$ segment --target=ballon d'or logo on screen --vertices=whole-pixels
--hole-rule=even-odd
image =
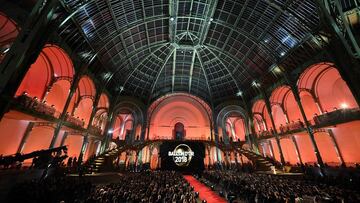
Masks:
[[[177,166],[181,166],[182,167],[187,166],[190,164],[191,160],[194,155],[194,153],[188,145],[184,144],[179,144],[173,151],[169,151],[168,154],[168,156],[172,156],[174,161]]]

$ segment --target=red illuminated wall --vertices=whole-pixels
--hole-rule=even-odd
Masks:
[[[270,131],[271,128],[272,130],[272,126],[271,119],[266,107],[265,102],[264,100],[258,100],[253,104],[252,111],[254,115],[254,122],[255,120],[259,123],[257,124],[256,122],[254,123],[255,127],[260,126],[266,126],[266,128],[264,127],[264,130]]]
[[[241,117],[229,117],[226,123],[228,124],[227,127],[227,132],[228,132],[230,137],[232,137],[234,141],[240,139],[241,141],[245,141],[245,136],[246,132],[245,128],[244,119]]]
[[[82,119],[85,121],[85,128],[88,125],[92,110],[93,106],[93,100],[95,97],[96,93],[96,89],[94,84],[92,80],[87,76],[83,76],[80,80],[76,91],[71,100],[71,104],[69,106],[68,111],[69,113],[73,112],[73,116],[77,118]]]
[[[298,81],[298,86],[300,94],[301,102],[308,120],[313,124],[312,118],[315,114],[319,115],[323,112],[328,111],[333,111],[334,107],[338,109],[343,108],[358,108],[354,98],[346,84],[333,64],[329,63],[320,63],[311,66],[303,72]],[[285,125],[287,114],[289,122],[299,120],[303,120],[300,111],[290,87],[286,86],[280,86],[273,91],[270,98],[270,102],[272,106],[272,113],[277,130],[281,124]],[[338,143],[340,152],[348,166],[360,161],[360,156],[356,152],[360,145],[359,138],[360,122],[355,121],[330,127],[335,136],[335,141]],[[339,165],[340,161],[338,156],[334,147],[334,142],[328,133],[326,127],[324,132],[317,132],[314,136],[321,156],[324,162],[330,165]],[[301,157],[304,163],[313,163],[317,161],[312,143],[309,136],[306,132],[295,134],[295,138],[299,147]],[[270,120],[265,107],[265,101],[259,100],[253,104],[252,110],[254,114],[254,126],[257,133],[263,131],[262,124],[264,119],[270,129],[271,125]],[[291,139],[285,138],[280,141],[285,161],[294,164],[298,162],[295,147]],[[267,156],[271,154],[269,144],[265,142],[260,148],[260,151]],[[279,151],[275,139],[271,139],[274,151],[274,155],[277,160],[280,160]],[[280,107],[283,106],[284,110]]]
[[[324,132],[319,132],[314,134],[317,145],[320,153],[324,162],[330,165],[340,165],[340,162],[338,158],[335,150],[334,145],[328,133]]]
[[[284,156],[285,162],[289,162],[291,164],[297,164],[298,162],[296,151],[295,147],[291,139],[292,138],[285,138],[280,140],[282,151]]]
[[[299,133],[295,135],[294,135],[298,145],[300,153],[303,163],[313,163],[317,162],[313,146],[309,137],[307,133]]]
[[[300,90],[304,91],[304,89],[310,91],[308,92],[313,92],[315,98],[318,98],[320,106],[321,106],[323,111],[332,111],[334,107],[338,108],[353,108],[358,106],[348,87],[345,82],[341,77],[339,73],[334,64],[330,63],[321,63],[308,67],[310,68],[306,69],[300,77],[298,82],[298,86]],[[306,95],[307,99],[301,99],[305,101],[303,101],[304,108],[312,108],[314,112],[313,98],[311,101],[311,94],[303,94],[302,96]]]
[[[16,153],[24,133],[29,122],[27,121],[8,118],[5,117],[1,120],[0,125],[0,154],[7,155],[15,154]]]
[[[124,140],[127,132],[128,130],[132,130],[133,126],[133,118],[132,114],[118,114],[116,118],[112,130],[113,128],[113,139],[117,139]],[[136,133],[135,137],[137,135]]]
[[[38,97],[41,101],[45,97],[47,88],[51,87],[47,97],[45,99],[50,105],[54,104],[56,109],[59,111],[61,111],[68,94],[70,85],[69,80],[71,80],[74,74],[73,65],[68,55],[59,47],[55,45],[46,45],[40,53],[36,61],[32,64],[21,83],[16,93],[16,96],[20,95],[24,92],[26,92],[32,97]],[[59,80],[55,80],[56,77]],[[57,101],[61,99],[61,102]],[[54,83],[53,81],[58,81]]]
[[[286,125],[287,121],[283,110],[282,109],[279,105],[273,105],[272,108],[272,114],[276,128],[278,131],[279,132],[281,124],[282,125]]]
[[[79,135],[71,135],[67,137],[65,141],[65,144],[68,148],[68,156],[71,157],[76,157],[78,158],[81,151],[81,149],[83,142],[83,136]]]
[[[23,153],[28,153],[41,149],[48,149],[50,145],[54,133],[54,129],[50,127],[34,127],[29,136],[25,145],[24,150],[23,148]]]
[[[279,148],[276,140],[274,139],[276,138],[272,138],[271,140],[270,138],[270,141],[272,145],[273,153],[275,160],[279,161],[279,162],[281,161],[280,156]]]
[[[360,155],[359,151],[360,147],[360,138],[359,134],[360,130],[360,121],[355,121],[347,123],[338,125],[335,127],[331,128],[331,129],[334,133],[339,146],[341,152],[346,163],[349,163],[349,165],[354,165],[354,163],[359,163],[360,161]]]
[[[185,139],[208,139],[210,136],[210,122],[205,109],[197,102],[192,98],[180,95],[176,95],[168,98],[161,102],[159,105],[154,111],[151,118],[150,127],[150,133],[149,138],[154,139],[157,137],[166,137],[171,139],[173,134],[173,130],[176,123],[180,122],[180,123],[184,124],[186,133]]]

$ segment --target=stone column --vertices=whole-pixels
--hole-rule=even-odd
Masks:
[[[328,129],[327,132],[329,135],[331,139],[334,146],[335,151],[339,160],[342,165],[345,165],[345,161],[344,160],[338,144],[335,136],[332,130],[330,129]]]
[[[291,138],[295,148],[298,160],[299,161],[302,166],[303,164],[302,158],[301,156],[298,145],[296,139],[294,135],[292,135]]]
[[[285,160],[283,154],[282,148],[281,148],[279,136],[277,130],[273,117],[270,103],[269,99],[266,94],[265,91],[261,90],[264,98],[266,107],[269,115],[274,132],[274,135],[278,146],[280,157],[281,162],[284,166],[285,164]]]
[[[25,146],[27,140],[33,128],[35,123],[33,122],[29,122],[29,123],[25,131],[21,141],[18,148],[17,153],[22,153],[23,149]]]

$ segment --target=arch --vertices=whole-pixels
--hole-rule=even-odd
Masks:
[[[274,122],[277,129],[281,131],[280,129],[281,127],[286,125],[291,122],[298,121],[303,121],[303,120],[299,107],[292,91],[290,86],[285,85],[283,85],[278,87],[271,93],[270,100]]]
[[[71,100],[70,104],[68,108],[68,111],[71,115],[79,120],[83,123],[83,127],[87,127],[90,118],[94,103],[93,104],[95,97],[96,93],[96,89],[94,84],[92,80],[89,76],[85,75],[84,74],[79,81],[78,86]]]
[[[307,68],[300,76],[298,82],[298,86],[299,90],[304,89],[308,90],[314,94],[317,100],[318,97],[320,107],[324,111],[331,111],[335,108],[357,108],[358,106],[355,99],[352,94],[350,90],[345,82],[341,77],[337,69],[333,63],[326,62],[322,62],[313,65]]]
[[[278,131],[280,131],[281,126],[285,126],[288,122],[287,118],[284,112],[282,107],[279,105],[272,105],[271,109],[272,111],[272,115],[274,120],[275,126]]]
[[[186,133],[186,139],[208,139],[210,136],[210,121],[208,112],[200,102],[187,94],[173,94],[175,95],[168,96],[160,101],[155,101],[154,107],[149,109],[148,115],[150,115],[150,126],[149,139],[155,139],[160,138],[171,139],[173,134],[173,128],[176,123],[179,122],[183,123],[185,125]]]
[[[241,106],[235,105],[228,105],[221,109],[218,114],[217,117],[216,121],[217,125],[221,127],[217,129],[220,130],[222,129],[226,131],[222,132],[220,133],[222,134],[227,133],[228,138],[233,141],[245,141],[246,133],[247,135],[249,131],[249,127],[247,122],[248,116],[246,112]]]
[[[19,96],[25,92],[27,92],[29,97],[35,97],[39,99],[39,101],[46,102],[49,106],[53,106],[58,112],[62,112],[67,98],[69,93],[70,86],[74,75],[74,70],[72,62],[70,58],[63,49],[56,45],[50,44],[46,44],[36,60],[30,67],[17,90],[15,96]]]
[[[18,89],[15,96],[21,95],[25,91],[32,97],[36,97],[40,99],[44,99],[47,88],[51,88],[54,83],[60,80],[65,80],[71,82],[74,74],[73,64],[70,58],[63,49],[55,45],[47,44],[43,48],[35,62],[30,67]]]
[[[272,93],[270,97],[270,102],[272,106],[275,105],[279,105],[287,118],[289,122],[297,120],[299,120],[303,121],[300,110],[298,106],[293,93],[291,90],[290,86],[286,85],[282,85],[282,86],[277,87]]]
[[[253,115],[258,114],[260,114],[263,120],[265,127],[266,125],[266,130],[269,131],[272,129],[272,125],[270,115],[268,111],[267,110],[265,102],[263,99],[259,99],[254,103],[252,107],[252,111]]]
[[[134,131],[135,126],[138,126],[138,124],[144,124],[145,120],[143,110],[143,104],[137,100],[131,97],[123,97],[119,99],[121,102],[117,103],[114,109],[115,109],[113,115],[118,117],[114,119],[114,120],[111,126],[112,126],[113,131],[116,132],[116,135],[113,134],[113,138],[124,139],[125,139],[126,133],[127,132],[131,133],[128,138],[135,139],[136,128]],[[131,128],[126,128],[125,124],[126,120],[124,115],[126,115],[127,119],[131,119],[132,120],[132,124]],[[142,137],[144,132],[140,132],[140,138],[144,138]]]
[[[0,12],[0,64],[6,54],[9,50],[13,42],[14,42],[16,38],[19,33],[20,28],[18,27],[17,23],[4,13],[2,12]]]
[[[104,93],[103,92],[100,96],[97,106],[97,109],[94,117],[92,122],[92,126],[101,130],[101,134],[103,134],[105,129],[108,117],[109,101],[108,96]]]
[[[94,118],[92,122],[92,126],[97,128],[101,130],[101,134],[103,134],[106,126],[106,124],[108,120],[108,114],[107,109],[101,108],[100,109],[99,108],[95,114]]]
[[[226,131],[228,132],[228,136],[230,136],[230,139],[234,141],[239,141],[237,140],[244,141],[245,141],[246,137],[246,132],[247,132],[244,118],[240,115],[232,114],[234,115],[230,115],[226,120]]]
[[[254,113],[256,114],[253,114],[253,120],[255,131],[258,134],[263,133],[261,132],[267,131],[266,125],[264,119],[262,115],[258,113]]]
[[[97,108],[101,108],[108,109],[110,104],[109,101],[109,100],[108,96],[104,93],[102,93],[99,99],[99,101],[97,107]]]
[[[308,91],[300,91],[299,95],[301,100],[302,105],[304,109],[305,114],[307,118],[309,121],[317,114],[321,114],[319,107],[314,99],[314,98],[310,92]]]
[[[183,123],[179,122],[177,122],[174,126],[173,134],[174,136],[173,135],[174,140],[184,140],[185,136],[185,127]]]
[[[134,118],[132,114],[130,113],[126,113],[126,112],[124,113],[120,113],[116,115],[116,118],[112,128],[113,133],[113,137],[114,139],[125,140],[127,135],[130,135],[127,133],[131,133],[132,130],[134,126]]]

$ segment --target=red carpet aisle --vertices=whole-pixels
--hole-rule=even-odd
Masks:
[[[184,178],[189,182],[191,186],[193,186],[195,191],[199,192],[199,195],[201,200],[205,199],[208,203],[226,203],[227,201],[223,198],[221,197],[205,185],[200,182],[192,176],[188,175],[184,175]]]

